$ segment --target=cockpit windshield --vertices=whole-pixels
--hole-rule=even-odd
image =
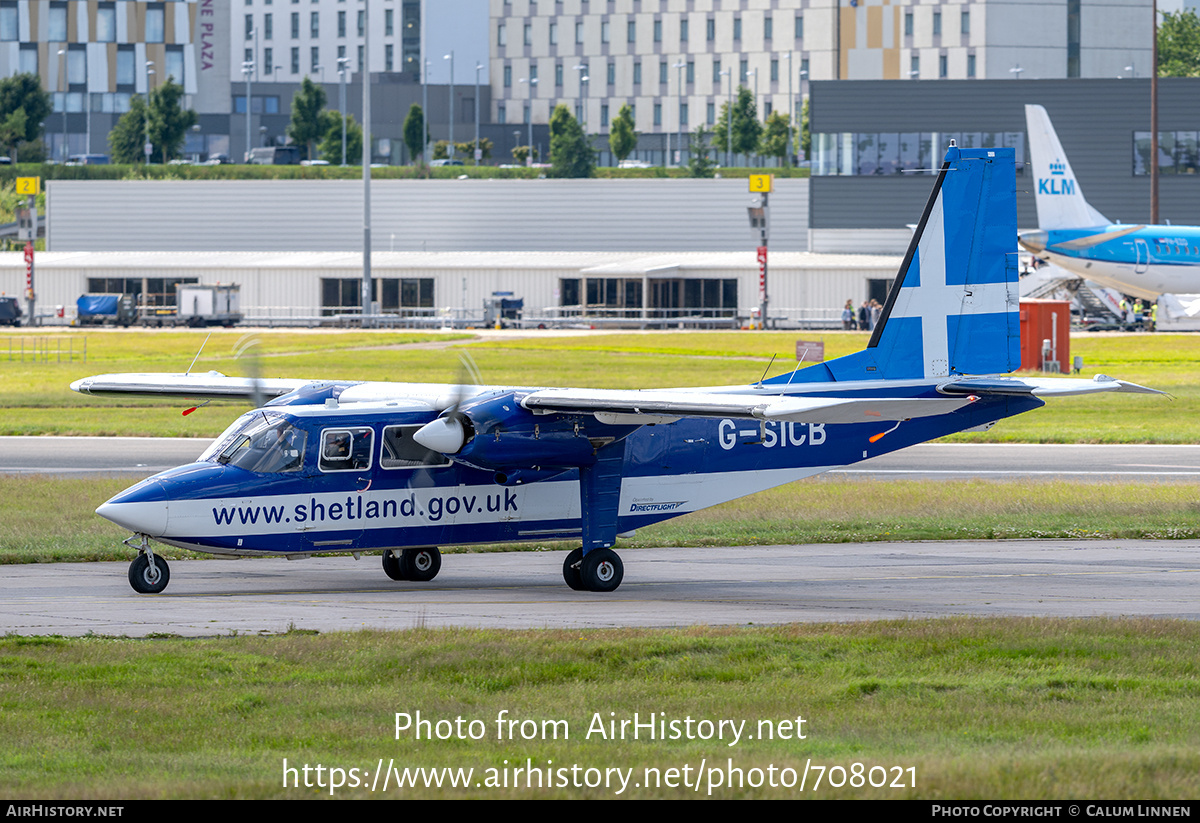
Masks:
[[[243,416],[209,447],[199,461],[231,465],[256,473],[276,473],[296,471],[302,467],[306,441],[306,432],[296,427],[280,415],[259,410]]]

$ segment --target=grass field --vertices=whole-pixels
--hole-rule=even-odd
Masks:
[[[1178,620],[951,619],[929,621],[658,630],[521,631],[437,630],[208,638],[0,638],[0,796],[45,799],[407,797],[546,798],[720,798],[1194,799],[1200,767],[1200,674],[1195,653],[1200,626]],[[933,538],[1200,536],[1200,509],[1190,484],[930,483],[813,479],[647,529],[619,545],[719,545]],[[610,334],[465,342],[449,334],[258,332],[262,376],[427,381],[455,381],[461,347],[467,347],[489,383],[617,387],[746,383],[791,367],[795,333]],[[87,363],[7,359],[0,339],[0,434],[215,435],[242,409],[219,403],[183,418],[181,402],[87,399],[66,389],[72,379],[112,371],[184,371],[204,337],[192,332],[88,332]],[[1032,442],[1200,443],[1195,381],[1200,335],[1104,335],[1073,338],[1087,375],[1102,372],[1169,391],[1175,398],[1129,396],[1063,400],[963,439]],[[128,558],[122,531],[92,514],[126,479],[0,477],[0,562]],[[634,713],[676,719],[744,721],[754,740],[614,740],[586,734],[595,721],[632,719]],[[378,767],[474,769],[467,788],[367,790]],[[417,740],[396,730],[396,713],[420,713],[426,720],[480,721],[481,739]],[[195,368],[244,375],[253,364],[235,356],[242,335],[215,333]],[[10,334],[18,352],[70,339],[78,352],[82,333]],[[285,788],[284,758],[292,768],[323,766],[322,786]],[[803,333],[824,339],[829,358],[860,349],[866,335]],[[531,739],[497,740],[499,713],[538,729]],[[529,789],[512,770],[530,763],[550,786]],[[545,721],[566,723],[570,739],[544,739]],[[759,736],[764,722],[778,733],[773,741]]]
[[[1195,798],[1200,749],[1195,623],[1149,620],[945,620],[763,628],[582,631],[413,630],[404,632],[153,640],[0,638],[0,790],[8,797],[73,799],[390,797],[561,798],[718,798],[1139,799]],[[378,764],[397,769],[474,769],[467,788],[411,789],[369,792]],[[634,719],[679,721],[677,738],[652,740],[608,737],[609,722]],[[293,768],[324,766],[324,787],[284,788],[284,759]],[[745,722],[740,739],[699,739],[701,720]],[[409,730],[396,731],[396,712],[431,721],[423,740]],[[514,770],[529,763],[553,780],[531,789]],[[328,769],[342,768],[343,787],[330,792]],[[521,722],[499,740],[499,716]],[[670,769],[677,769],[675,788],[656,784]]]
[[[767,370],[778,375],[793,367],[796,337],[825,339],[827,358],[861,350],[868,338],[858,333],[665,332],[505,338],[468,342],[462,336],[408,332],[257,332],[258,367],[262,376],[444,382],[460,379],[460,351],[468,349],[487,382],[523,385],[628,388],[753,383]],[[202,332],[70,332],[14,334],[0,340],[0,434],[48,434],[216,436],[242,407],[218,403],[185,418],[178,413],[189,404],[173,400],[119,400],[83,397],[68,391],[70,381],[97,373],[121,371],[185,371],[206,337]],[[984,442],[1200,443],[1200,390],[1195,379],[1200,363],[1200,335],[1100,335],[1074,336],[1072,353],[1085,358],[1084,376],[1103,373],[1168,391],[1174,399],[1131,395],[1057,399],[1043,409],[1005,421],[988,432],[957,435],[954,439]],[[194,368],[247,375],[255,362],[236,357],[243,332],[215,332]],[[86,337],[88,362],[58,362],[58,348],[81,348]],[[29,360],[37,339],[50,350],[50,362]],[[19,357],[23,341],[27,352],[24,363]]]

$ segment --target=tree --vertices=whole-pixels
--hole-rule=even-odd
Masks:
[[[626,158],[636,147],[638,136],[634,129],[634,123],[632,111],[629,105],[625,103],[621,108],[616,118],[612,121],[609,142],[611,150],[618,163]]]
[[[146,114],[147,124],[146,128],[148,141],[154,146],[164,164],[170,159],[178,157],[189,129],[199,121],[195,110],[184,110],[181,105],[184,93],[183,87],[173,81],[173,77],[168,76],[167,80],[150,94],[150,102]]]
[[[462,159],[473,158],[476,147],[475,140],[465,142],[456,142],[456,155]],[[479,143],[479,149],[481,153],[481,159],[490,159],[493,146],[493,142],[488,138],[481,137]]]
[[[11,135],[16,138],[15,142],[4,144],[13,146],[13,151],[10,156],[15,156],[17,143],[37,141],[42,133],[42,125],[52,108],[50,95],[42,89],[40,78],[35,74],[24,73],[11,76],[0,80],[0,122]],[[23,125],[18,111],[23,113]],[[22,126],[22,130],[18,131],[18,125]]]
[[[702,123],[696,129],[690,150],[691,154],[688,166],[690,176],[694,178],[713,178],[716,162],[709,156],[710,150],[710,134]]]
[[[525,165],[526,161],[529,157],[530,153],[530,146],[515,146],[511,152],[515,162],[521,165]],[[533,158],[538,160],[538,152],[536,148],[533,149]]]
[[[1158,73],[1160,77],[1180,76],[1185,77],[1193,77],[1200,76],[1200,19],[1194,10],[1189,9],[1177,12],[1164,12],[1158,31]]]
[[[27,127],[27,117],[23,108],[18,108],[0,122],[0,151],[4,151],[14,162],[18,161],[17,146],[24,141]]]
[[[760,151],[764,155],[778,158],[783,162],[786,158],[790,149],[791,124],[789,115],[782,112],[776,111],[768,116],[761,140]]]
[[[135,95],[131,97],[129,110],[120,118],[109,134],[108,141],[113,162],[121,164],[130,164],[144,162],[143,145],[146,138],[146,109],[144,100],[141,96]]]
[[[724,104],[714,132],[714,144],[720,151],[738,154],[750,154],[756,150],[761,138],[763,127],[757,118],[757,110],[752,93],[745,86],[739,86],[732,114],[732,128],[730,128],[730,118],[729,103]],[[730,133],[732,137],[732,146],[729,145]]]
[[[326,94],[323,88],[306,77],[302,81],[300,91],[292,97],[291,118],[286,131],[292,142],[305,147],[305,159],[314,159],[316,143],[325,135],[322,129],[321,114],[326,104]]]
[[[810,160],[811,144],[811,135],[810,118],[809,99],[806,98],[803,103],[802,108],[800,131],[799,139],[800,143],[800,153],[805,160]]]
[[[404,142],[414,163],[419,155],[424,160],[423,154],[427,136],[425,128],[425,120],[422,108],[414,103],[410,108],[403,125],[403,136]]]
[[[326,129],[324,136],[320,141],[318,148],[321,158],[332,163],[340,163],[342,155],[342,117],[339,112],[329,111],[323,119]],[[352,115],[346,115],[346,156],[348,165],[361,165],[363,146],[363,131]]]
[[[550,149],[551,169],[548,176],[554,178],[587,178],[593,175],[595,164],[595,155],[581,127],[565,105],[559,104],[554,110],[550,119]]]

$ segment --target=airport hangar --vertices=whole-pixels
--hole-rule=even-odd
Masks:
[[[381,180],[372,182],[372,270],[380,310],[413,318],[412,324],[439,325],[447,321],[481,322],[483,301],[498,291],[524,300],[525,322],[618,323],[730,327],[747,322],[758,301],[759,267],[746,207],[756,200],[744,180]],[[63,306],[66,322],[79,293],[143,291],[154,305],[173,304],[173,282],[239,283],[246,316],[272,322],[302,322],[356,311],[361,287],[362,183],[357,181],[294,180],[290,181],[50,181],[47,187],[47,251],[37,259],[39,306]],[[807,254],[808,180],[778,179],[770,201],[772,227],[769,260],[771,315],[792,325],[839,324],[846,299],[860,302],[871,281],[891,281],[900,262],[896,256]],[[13,295],[23,286],[23,260],[15,253],[0,256],[0,288]],[[912,204],[918,215],[928,192]]]
[[[524,298],[527,317],[634,321],[691,316],[744,322],[758,302],[758,266],[745,208],[753,202],[745,180],[473,180],[375,181],[372,185],[372,267],[382,311],[423,316],[472,317],[494,291]],[[812,82],[813,178],[778,178],[771,198],[770,315],[795,323],[835,321],[845,301],[884,296],[932,185],[931,172],[950,137],[962,145],[1012,145],[1026,161],[1024,104],[1046,105],[1089,200],[1111,219],[1146,220],[1149,215],[1148,145],[1149,79]],[[336,314],[357,305],[361,273],[362,183],[345,181],[61,181],[48,183],[48,254],[39,258],[39,306],[71,305],[82,292],[147,289],[154,302],[171,302],[173,279],[241,283],[243,309],[252,316],[310,316]],[[1192,105],[1200,79],[1160,79],[1161,212],[1174,223],[1200,224],[1200,118]],[[15,254],[0,256],[0,290],[15,295],[23,288],[24,262]],[[1018,173],[1018,225],[1036,226],[1032,178]]]

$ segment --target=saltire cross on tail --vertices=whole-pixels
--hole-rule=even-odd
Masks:
[[[135,532],[127,541],[139,550],[128,575],[136,592],[161,592],[170,573],[154,542],[217,554],[304,557],[314,553],[382,551],[385,574],[396,580],[431,581],[441,566],[438,546],[560,539],[581,543],[564,558],[563,579],[575,590],[612,591],[623,581],[623,564],[611,546],[625,532],[954,432],[982,427],[1043,405],[1043,397],[1114,391],[1154,391],[1103,376],[1084,379],[1003,376],[1019,365],[1016,272],[1011,251],[1016,237],[1013,150],[950,148],[871,341],[863,351],[750,385],[671,389],[623,390],[231,378],[218,374],[111,374],[80,380],[71,386],[80,393],[177,395],[188,398],[273,396],[272,400],[236,420],[195,463],[150,477],[99,506],[97,513]]]

